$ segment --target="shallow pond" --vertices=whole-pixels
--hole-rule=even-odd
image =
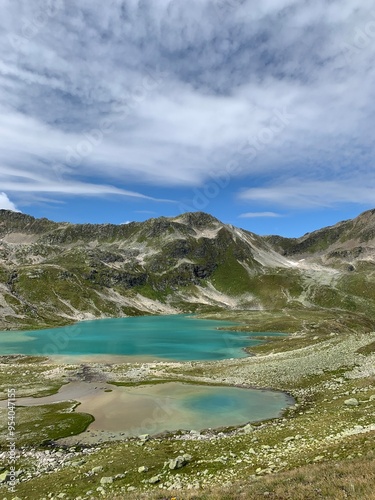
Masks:
[[[245,424],[250,421],[254,421],[277,417],[292,401],[289,396],[282,392],[231,387],[202,385],[174,382],[169,382],[161,384],[130,387],[122,387],[91,382],[74,382],[63,386],[57,394],[40,398],[19,398],[16,405],[42,405],[67,400],[75,400],[81,403],[75,411],[88,413],[94,416],[95,420],[86,432],[80,435],[81,441],[94,441],[104,433],[107,439],[111,433],[123,436],[136,436],[140,434],[156,434],[166,430],[171,431],[180,429],[189,430],[193,429],[197,430]],[[0,401],[1,408],[7,401]]]

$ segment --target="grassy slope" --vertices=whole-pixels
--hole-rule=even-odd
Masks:
[[[373,489],[375,482],[375,460],[357,459],[341,462],[335,462],[305,466],[269,477],[263,477],[258,481],[249,481],[245,479],[233,485],[218,487],[213,487],[199,493],[186,491],[182,496],[177,492],[175,498],[187,500],[254,500],[262,498],[268,498],[280,500],[309,500],[326,498],[327,499],[344,500],[348,498],[355,500],[371,500],[375,498]],[[156,500],[163,500],[172,498],[170,492],[160,493],[138,495],[127,494],[128,500],[139,500],[143,499]],[[122,497],[116,495],[109,495],[109,499],[114,500]]]

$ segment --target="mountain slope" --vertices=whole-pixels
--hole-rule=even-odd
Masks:
[[[125,225],[56,223],[45,219],[37,219],[24,214],[0,210],[0,328],[40,327],[67,323],[79,319],[154,313],[170,313],[214,310],[222,308],[233,309],[334,308],[371,313],[375,310],[375,294],[370,291],[375,278],[367,266],[373,266],[375,211],[366,212],[352,221],[343,222],[297,239],[288,239],[277,237],[261,237],[247,231],[224,224],[210,215],[200,212],[188,213],[172,218],[163,217],[139,223],[134,222]]]
[[[364,212],[354,219],[340,222],[333,226],[328,227],[306,234],[300,238],[290,239],[273,236],[268,237],[267,241],[275,247],[285,256],[289,256],[318,260],[323,263],[337,264],[344,263],[356,264],[358,262],[366,261],[372,264],[375,262],[375,209]]]

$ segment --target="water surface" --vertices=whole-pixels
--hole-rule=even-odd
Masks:
[[[165,431],[186,430],[198,430],[245,424],[248,422],[277,417],[283,408],[292,402],[285,393],[272,391],[219,386],[211,386],[174,382],[169,382],[162,384],[131,387],[119,387],[108,384],[100,384],[92,382],[74,382],[63,386],[57,394],[40,398],[19,398],[16,405],[39,405],[68,400],[75,400],[81,403],[75,411],[89,413],[95,417],[95,421],[78,437],[81,441],[94,442],[101,436],[106,439],[112,436],[135,436],[146,433],[155,434]],[[0,407],[5,407],[7,401],[0,401]]]
[[[182,361],[191,360],[219,360],[227,358],[238,358],[246,356],[244,348],[261,343],[261,340],[252,339],[250,335],[273,335],[262,333],[237,332],[217,329],[228,327],[237,323],[200,319],[187,315],[170,315],[168,316],[146,316],[86,321],[65,327],[35,331],[9,332],[0,332],[0,355],[8,354],[78,356],[95,355],[120,355],[145,358],[149,360],[158,359]]]

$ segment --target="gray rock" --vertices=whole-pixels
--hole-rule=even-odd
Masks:
[[[241,430],[243,433],[248,434],[249,434],[254,431],[254,427],[250,424],[248,424],[244,426]]]
[[[76,467],[84,464],[85,462],[85,460],[83,459],[80,460],[71,462],[71,466]]]
[[[113,477],[102,477],[100,480],[100,484],[103,485],[108,484],[112,484],[113,482]]]
[[[126,474],[125,473],[121,473],[116,475],[115,474],[115,479],[122,479],[126,477]]]
[[[359,405],[359,401],[355,398],[352,398],[345,400],[344,403],[346,406],[357,406]]]
[[[138,472],[141,473],[148,472],[148,470],[149,470],[147,466],[142,466],[138,468]]]
[[[190,462],[192,458],[191,455],[185,454],[169,460],[169,469],[174,470],[184,467],[188,463]]]
[[[0,476],[0,483],[4,483],[6,480],[9,474],[9,471],[5,470],[5,472],[1,473]]]
[[[138,438],[139,440],[144,442],[149,440],[150,436],[149,434],[141,434],[143,435],[139,435]]]
[[[169,469],[174,470],[181,468],[185,465],[185,461],[184,461],[183,457],[177,457],[177,458],[169,460]]]
[[[102,471],[103,469],[103,467],[101,466],[97,466],[95,467],[90,471],[93,473],[98,473]]]
[[[161,481],[159,480],[161,480],[159,475],[152,477],[149,481],[150,484],[155,484],[159,482]]]

